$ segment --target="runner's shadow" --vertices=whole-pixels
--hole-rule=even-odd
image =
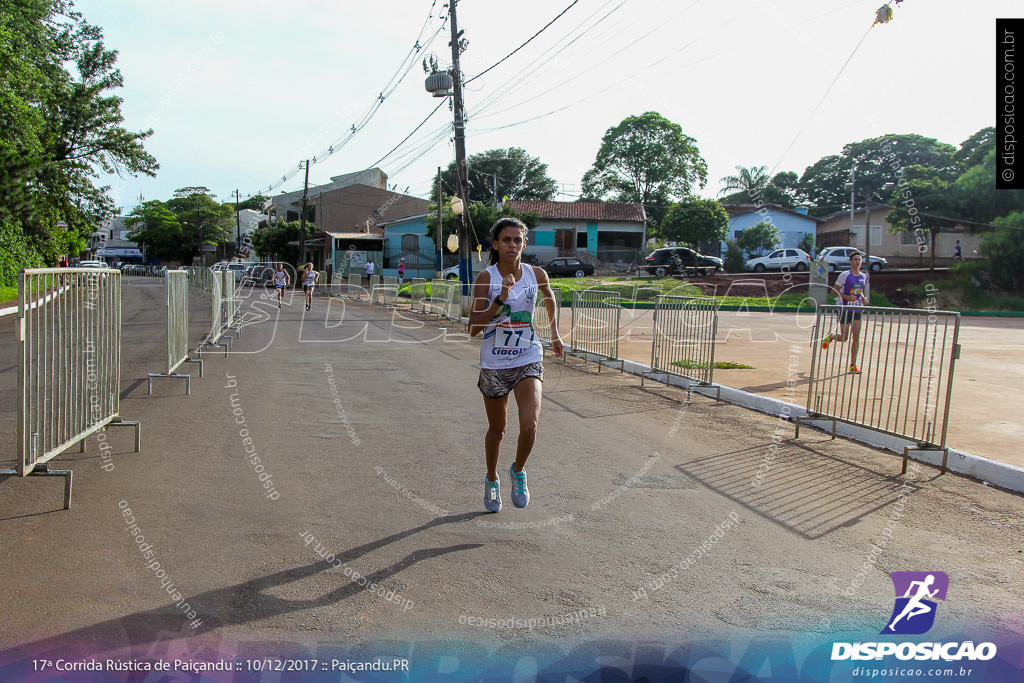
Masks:
[[[425,524],[354,548],[334,553],[334,562],[324,560],[274,573],[231,586],[205,592],[149,610],[135,613],[29,643],[6,654],[37,657],[50,652],[65,658],[74,650],[80,650],[83,656],[99,658],[101,654],[117,651],[142,655],[151,644],[167,639],[169,633],[178,638],[195,638],[224,627],[245,625],[300,610],[333,605],[357,595],[374,584],[379,588],[388,588],[386,581],[402,571],[420,562],[482,547],[481,543],[468,543],[445,547],[425,548],[410,553],[400,560],[365,576],[366,582],[346,576],[341,570],[349,562],[380,548],[440,525],[464,522],[485,514],[475,512],[436,518]],[[319,596],[302,599],[283,598],[270,594],[271,589],[285,586],[332,569],[338,581],[337,587]],[[201,623],[195,626],[185,615],[191,609]],[[143,580],[152,580],[157,588],[162,590],[159,580],[146,576]],[[402,604],[394,604],[394,609],[404,609]]]

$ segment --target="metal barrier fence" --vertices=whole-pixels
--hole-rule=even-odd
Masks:
[[[397,306],[398,288],[398,277],[385,276],[382,284],[379,289],[380,297],[380,303],[386,307],[393,307]]]
[[[942,473],[946,470],[948,455],[946,440],[954,367],[960,351],[958,340],[960,317],[959,312],[860,307],[859,357],[851,358],[853,322],[844,341],[830,340],[826,349],[821,348],[826,333],[837,331],[835,320],[844,306],[818,306],[812,340],[812,352],[806,416],[796,420],[796,436],[799,436],[800,421],[829,420],[833,425],[833,439],[838,421],[916,442],[917,446],[903,448],[903,470],[905,474],[909,450],[934,450],[943,452]],[[859,371],[854,372],[850,365],[858,365]]]
[[[534,321],[535,333],[538,339],[545,345],[550,345],[551,341],[550,334],[550,329],[551,321],[548,316],[543,297],[538,289],[538,296],[535,304],[534,313]],[[550,287],[554,296],[556,328],[560,316],[561,296],[561,288],[557,287]]]
[[[451,297],[451,284],[445,280],[434,279],[428,283],[429,289],[429,294],[425,296],[422,301],[424,312],[429,315],[437,315],[439,318],[447,316]]]
[[[185,268],[189,275],[189,286],[195,289],[207,292],[212,292],[214,288],[215,274],[210,268],[192,266]]]
[[[417,312],[425,312],[424,301],[427,291],[427,280],[417,278],[409,281],[410,303],[410,310]]]
[[[222,271],[211,271],[209,279],[211,286],[211,324],[210,329],[197,347],[197,355],[202,355],[203,346],[219,346],[224,348],[224,356],[228,356],[229,342],[220,342],[225,326],[225,320],[224,289],[226,280]]]
[[[444,317],[455,322],[462,320],[462,286],[460,282],[454,281],[446,281],[448,291],[446,292],[445,303]]]
[[[328,293],[328,288],[327,275],[326,271],[320,270],[322,271],[317,271],[317,277],[314,292]]]
[[[658,295],[655,301],[651,369],[640,374],[642,386],[647,375],[657,374],[678,376],[702,386],[713,386],[713,376],[718,318],[718,301],[712,297],[693,297]],[[720,399],[720,387],[718,393]]]
[[[220,271],[220,273],[223,283],[222,295],[224,307],[224,313],[223,317],[225,329],[233,326],[237,326],[239,322],[241,301],[238,295],[238,281],[235,276],[233,271]]]
[[[200,378],[203,373],[202,360],[189,358],[188,349],[188,322],[189,273],[182,271],[167,271],[165,284],[167,313],[166,322],[167,363],[165,373],[148,373],[148,394],[152,394],[152,379],[157,378],[184,378],[186,382],[186,394],[190,396],[190,375],[174,373],[184,362],[194,362],[199,364]]]
[[[102,467],[110,461],[105,433],[106,426],[135,426],[135,452],[140,450],[140,426],[138,422],[122,420],[119,413],[121,342],[121,279],[117,270],[87,268],[26,269],[19,274],[18,315],[16,321],[18,384],[18,470],[3,470],[2,474],[63,476],[65,480],[64,509],[70,509],[73,473],[69,470],[50,470],[47,462],[77,442],[85,452],[87,436],[96,433],[100,442]]]
[[[362,280],[362,276],[357,273],[350,273],[348,276],[348,281],[346,295],[348,298],[357,299],[361,298],[362,288],[361,284]]]
[[[621,308],[619,292],[588,290],[581,292],[577,291],[573,292],[571,339],[570,347],[573,354],[584,353],[599,356],[611,361],[619,361],[621,373],[624,364],[618,353]],[[562,354],[564,363],[566,354]],[[600,362],[597,369],[600,373]]]
[[[147,266],[134,264],[123,266],[121,270],[122,277],[139,277],[156,276]]]

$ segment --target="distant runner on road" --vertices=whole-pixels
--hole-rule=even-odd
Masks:
[[[278,263],[277,269],[273,276],[273,280],[278,300],[279,309],[281,308],[285,289],[290,282],[289,274],[284,269],[283,263]]]
[[[314,288],[318,280],[319,275],[313,268],[313,264],[309,261],[305,266],[302,276],[303,287],[305,295],[305,310],[309,311],[311,308],[312,296]]]

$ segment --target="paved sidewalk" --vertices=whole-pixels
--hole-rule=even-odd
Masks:
[[[659,385],[641,389],[637,377],[547,359],[540,437],[528,467],[533,502],[521,511],[508,504],[507,476],[502,480],[506,507],[496,516],[482,512],[484,408],[475,385],[478,342],[420,316],[320,298],[306,314],[297,293],[282,311],[259,298],[245,305],[261,319],[246,327],[229,355],[205,353],[205,379],[194,378],[189,398],[182,383],[163,381],[147,397],[145,374],[159,369],[162,356],[161,286],[125,286],[122,414],[143,424],[143,452],[131,454],[131,434],[112,432],[115,470],[101,470],[96,446],[58,458],[76,471],[73,509],[60,512],[60,481],[0,479],[2,662],[27,656],[210,657],[286,651],[321,658],[358,652],[402,654],[420,676],[455,666],[462,676],[533,656],[535,667],[557,662],[574,647],[635,653],[635,643],[790,643],[805,650],[830,647],[834,640],[875,639],[892,610],[891,570],[945,570],[953,587],[933,637],[983,638],[1019,645],[1024,634],[1019,595],[1024,594],[1021,497],[919,465],[903,480],[894,455],[813,432],[791,441],[791,428],[768,416]],[[0,344],[0,453],[13,453],[14,377],[12,344]],[[209,317],[202,295],[192,294],[193,340]],[[501,463],[507,469],[517,432],[513,418]],[[11,340],[13,322],[2,320],[0,339]]]

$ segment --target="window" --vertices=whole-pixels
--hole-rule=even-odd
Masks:
[[[785,253],[786,257],[796,257],[798,256],[796,251],[792,249],[788,249]]]
[[[403,234],[401,237],[401,250],[403,255],[416,253],[418,250],[418,243],[419,235],[415,234]]]
[[[901,231],[899,234],[899,244],[903,246],[913,245],[917,244],[916,236],[913,231]]]
[[[782,257],[784,252],[781,250],[777,250],[775,251],[770,253],[768,257],[769,258],[780,258]]]

